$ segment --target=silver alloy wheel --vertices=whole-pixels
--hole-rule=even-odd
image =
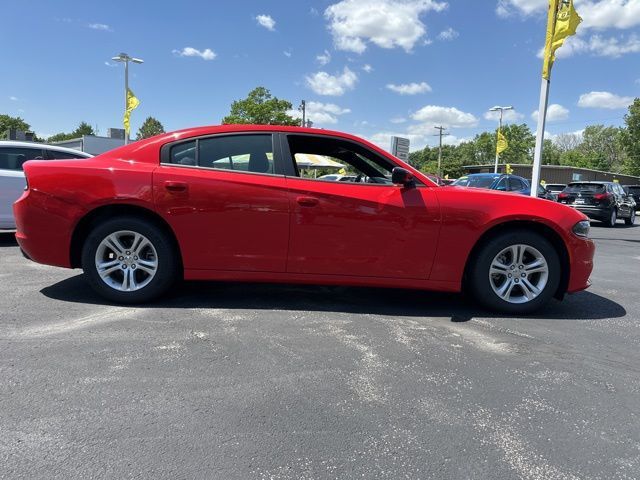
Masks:
[[[544,290],[549,278],[549,267],[546,259],[539,250],[529,245],[517,244],[508,247],[499,252],[494,258],[489,269],[489,281],[494,292],[503,300],[509,303],[518,304],[526,303],[534,299]]]
[[[610,219],[610,223],[611,225],[615,225],[617,220],[617,213],[615,209],[615,207],[612,211]]]
[[[158,258],[156,250],[152,243],[145,236],[133,231],[117,231],[104,238],[98,246],[95,257],[95,267],[98,274],[105,283],[112,288],[119,291],[128,292],[139,290],[149,284],[156,274],[158,266]]]

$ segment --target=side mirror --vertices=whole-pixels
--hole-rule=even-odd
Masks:
[[[392,177],[391,179],[393,184],[400,185],[404,187],[410,188],[415,187],[415,183],[413,175],[407,170],[403,168],[399,167],[395,167],[392,171]]]

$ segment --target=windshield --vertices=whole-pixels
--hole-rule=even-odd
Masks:
[[[470,176],[464,176],[455,181],[452,185],[469,187],[480,188],[489,188],[500,175],[478,175],[476,176],[472,175]]]
[[[599,193],[604,192],[605,188],[603,184],[579,183],[569,184],[565,190],[565,192],[571,193],[582,192],[595,193]]]

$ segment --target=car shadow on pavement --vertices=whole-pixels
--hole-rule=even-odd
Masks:
[[[414,290],[353,287],[319,286],[225,282],[182,282],[173,293],[161,300],[143,305],[148,308],[200,308],[308,311],[419,317],[448,317],[454,322],[464,322],[476,317],[489,318],[509,317],[484,309],[462,295]],[[564,301],[553,300],[541,310],[527,317],[554,320],[590,320],[622,317],[626,315],[626,310],[616,302],[596,294],[586,291],[573,295],[567,295]],[[60,301],[108,305],[112,304],[95,293],[80,274],[42,289],[41,293],[47,297]]]
[[[13,231],[0,231],[0,247],[13,247],[17,246],[17,242],[15,236],[15,232]]]

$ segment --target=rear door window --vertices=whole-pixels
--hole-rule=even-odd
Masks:
[[[68,152],[55,150],[46,150],[47,159],[83,159],[88,158],[80,154],[76,154]]]
[[[19,147],[0,147],[0,169],[8,170],[21,171],[25,162],[29,160],[35,159],[39,160],[44,159],[44,153],[41,148]]]
[[[571,193],[605,193],[606,189],[604,184],[575,183],[567,186],[564,192]]]

